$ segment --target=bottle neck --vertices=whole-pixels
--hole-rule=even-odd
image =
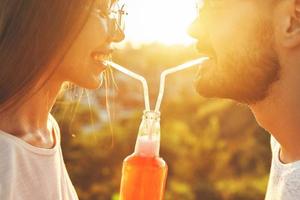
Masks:
[[[142,156],[149,157],[158,157],[159,155],[160,143],[160,114],[159,112],[149,111],[144,111],[144,113],[142,121],[140,126],[135,148],[135,153]]]

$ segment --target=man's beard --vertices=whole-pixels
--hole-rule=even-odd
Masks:
[[[273,46],[273,32],[270,26],[271,25],[261,24],[258,26],[259,30],[250,38],[245,38],[248,42],[240,48],[234,48],[238,45],[233,45],[225,50],[222,51],[223,53],[222,59],[209,61],[205,64],[200,72],[199,76],[196,80],[196,87],[199,94],[208,97],[227,98],[235,100],[242,103],[251,104],[257,103],[268,96],[268,92],[275,81],[279,79],[280,67],[278,58]]]

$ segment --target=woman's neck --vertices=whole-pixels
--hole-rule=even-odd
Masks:
[[[48,118],[51,110],[56,100],[58,94],[60,90],[62,84],[56,81],[49,80],[36,92],[17,107],[13,107],[0,114],[0,128],[1,130],[20,138],[31,144],[35,146],[47,148],[53,146],[52,128],[48,122]]]

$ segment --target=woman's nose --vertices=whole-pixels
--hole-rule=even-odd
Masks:
[[[110,42],[122,42],[120,41],[124,40],[125,36],[124,32],[121,28],[116,21],[117,20],[111,20],[109,26],[109,33],[108,31],[109,36],[108,38]]]
[[[125,36],[124,31],[119,27],[120,26],[116,24],[116,27],[113,34],[112,33],[111,41],[114,42],[122,42],[120,41],[124,40]]]

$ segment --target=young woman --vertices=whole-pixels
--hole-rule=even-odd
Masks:
[[[109,0],[0,0],[0,200],[71,200],[78,199],[65,167],[61,152],[59,127],[50,113],[64,82],[70,82],[84,88],[93,89],[98,87],[101,83],[99,76],[105,69],[104,60],[112,51],[109,44],[123,40],[124,34],[120,25],[123,12],[118,9],[117,2]]]

